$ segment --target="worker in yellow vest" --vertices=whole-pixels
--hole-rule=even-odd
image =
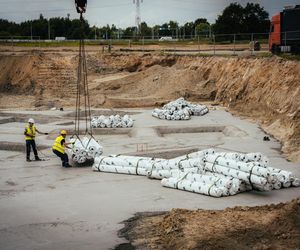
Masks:
[[[24,133],[26,142],[26,159],[29,163],[31,161],[30,156],[31,147],[32,147],[36,161],[40,161],[41,160],[38,155],[36,147],[35,139],[36,133],[43,134],[47,135],[49,133],[43,133],[38,130],[34,124],[34,119],[30,118],[28,121],[28,124],[26,125]]]
[[[61,135],[56,138],[54,143],[52,147],[53,153],[59,157],[60,157],[62,162],[62,166],[68,168],[68,167],[72,167],[69,163],[68,156],[65,152],[65,148],[71,148],[67,146],[73,143],[67,143],[65,140],[67,134],[66,130],[61,130],[60,134]]]

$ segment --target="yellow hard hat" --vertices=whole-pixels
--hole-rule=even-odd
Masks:
[[[65,130],[61,130],[60,134],[63,135],[67,135],[67,131]]]

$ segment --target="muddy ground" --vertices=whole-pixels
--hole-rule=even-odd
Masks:
[[[272,205],[257,207],[241,207],[229,208],[221,211],[215,210],[194,210],[174,209],[169,212],[156,214],[150,213],[139,213],[134,217],[124,222],[126,227],[119,231],[120,236],[124,237],[130,241],[130,245],[126,245],[127,249],[160,249],[299,249],[300,243],[300,198],[285,204]]]

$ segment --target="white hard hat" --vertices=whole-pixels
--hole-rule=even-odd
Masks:
[[[33,123],[34,125],[34,122],[35,124],[34,119],[30,118],[28,121],[28,123]]]

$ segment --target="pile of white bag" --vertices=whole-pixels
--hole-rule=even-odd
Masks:
[[[74,142],[72,147],[69,151],[72,157],[73,162],[77,163],[82,164],[88,161],[91,161],[103,154],[103,149],[101,145],[92,137],[84,137],[81,139],[77,138],[72,141]]]
[[[128,128],[133,127],[133,125],[134,123],[132,118],[128,115],[124,115],[123,117],[119,115],[115,115],[107,116],[102,115],[98,117],[95,117],[97,116],[92,117],[91,122],[92,127],[95,128]]]
[[[296,187],[300,186],[300,180],[295,177],[291,172],[269,167],[269,161],[266,157],[259,153],[242,154],[238,153],[233,153],[217,152],[213,149],[208,149],[168,160],[142,157],[116,155],[96,157],[93,166],[94,171],[115,173],[146,176],[150,178],[161,179],[161,184],[165,187],[173,188],[198,193],[216,197],[228,196],[237,194],[241,192],[253,190],[266,191],[294,186]]]
[[[180,98],[167,104],[162,107],[161,109],[157,108],[152,112],[152,116],[153,116],[160,119],[173,120],[190,120],[192,115],[197,116],[202,116],[208,113],[209,111],[206,105],[196,105],[184,100],[184,98]]]

